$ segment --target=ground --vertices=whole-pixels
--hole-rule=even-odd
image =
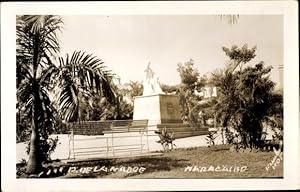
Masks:
[[[73,156],[71,151],[72,147],[72,142],[70,142],[70,135],[64,134],[60,134],[58,135],[51,135],[52,138],[58,137],[59,139],[58,145],[55,150],[53,154],[50,155],[52,160],[58,159],[63,160]],[[111,144],[110,136],[88,136],[76,135],[76,139],[88,139],[81,141],[75,142],[75,147],[85,148],[96,147],[102,147],[107,145],[105,137],[109,139],[108,143]],[[206,135],[199,135],[201,136],[196,136],[177,139],[174,142],[178,148],[187,148],[194,147],[207,146]],[[16,163],[20,163],[23,159],[27,161],[28,159],[28,155],[26,152],[26,148],[27,144],[23,142],[24,143],[17,143],[16,155]],[[114,145],[135,144],[140,143],[140,137],[139,136],[135,137],[131,137],[125,138],[120,139],[116,137],[114,140]],[[154,152],[154,151],[163,150],[162,146],[158,143],[159,137],[157,136],[149,136],[148,139],[149,147],[149,151]],[[222,144],[221,137],[222,136],[218,136],[215,141],[216,144]],[[146,137],[143,137],[143,143],[146,143]],[[93,157],[92,155],[88,157]]]
[[[271,163],[275,156],[273,151],[265,152],[267,151],[238,152],[232,151],[228,145],[216,145],[218,146],[206,147],[200,147],[177,149],[171,151],[165,152],[160,155],[148,157],[135,157],[118,159],[90,161],[71,163],[68,164],[60,162],[52,163],[51,166],[58,167],[64,167],[65,173],[59,178],[144,178],[267,178],[283,178],[283,160],[277,160],[277,165],[272,168],[271,165],[267,171],[266,167]]]

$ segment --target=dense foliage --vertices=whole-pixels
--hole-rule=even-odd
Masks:
[[[191,58],[189,61],[184,63],[185,64],[178,64],[178,68],[177,71],[178,71],[181,78],[181,83],[179,88],[178,93],[180,97],[180,103],[182,118],[185,121],[194,126],[199,123],[201,123],[199,118],[199,114],[201,110],[198,106],[202,98],[198,93],[201,92],[204,85],[204,79],[200,77],[200,75],[197,69],[194,65],[194,62]]]
[[[283,109],[282,100],[282,96],[274,91],[275,83],[270,80],[269,76],[272,68],[267,66],[262,62],[261,62],[253,66],[248,66],[243,69],[240,66],[240,70],[235,71],[230,68],[218,74],[214,74],[214,81],[218,89],[218,97],[214,106],[214,110],[219,124],[223,127],[225,127],[228,135],[236,135],[242,147],[258,147],[262,145],[264,137],[266,124],[277,122],[277,126],[271,126],[282,129]],[[253,58],[255,57],[255,48],[248,50],[246,45],[240,49],[234,46],[230,49],[224,48],[226,53],[234,63],[245,64]]]

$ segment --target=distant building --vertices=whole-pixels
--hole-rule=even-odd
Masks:
[[[205,86],[205,87],[201,89],[203,90],[199,92],[195,92],[196,95],[201,96],[203,96],[206,100],[206,98],[217,97],[217,88],[214,86]]]

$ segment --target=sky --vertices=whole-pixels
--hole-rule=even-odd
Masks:
[[[241,46],[247,43],[249,48],[257,45],[256,57],[248,64],[255,64],[263,60],[268,65],[272,65],[271,79],[279,84],[279,73],[278,66],[283,64],[283,17],[278,15],[240,15],[237,23],[232,25],[224,18],[214,15],[147,15],[106,15],[84,16],[67,16],[62,16],[64,23],[64,27],[60,35],[61,43],[61,53],[63,56],[67,53],[71,54],[74,50],[82,50],[95,55],[102,59],[107,67],[120,77],[122,84],[131,81],[142,81],[147,60],[151,61],[151,67],[158,76],[161,83],[172,85],[180,83],[180,79],[177,69],[177,64],[186,62],[190,59],[194,60],[195,66],[202,75],[212,72],[217,69],[224,68],[229,59],[222,50],[222,46],[229,47],[233,45]]]

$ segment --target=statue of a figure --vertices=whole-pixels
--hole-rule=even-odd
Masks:
[[[144,72],[145,74],[143,82],[143,96],[159,94],[164,94],[164,93],[161,88],[159,83],[159,79],[150,67],[150,61],[148,61],[147,64],[147,66]]]

